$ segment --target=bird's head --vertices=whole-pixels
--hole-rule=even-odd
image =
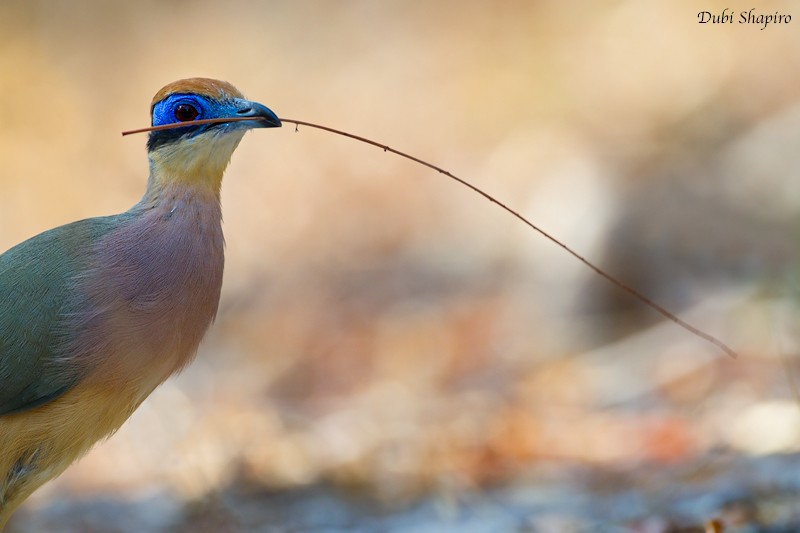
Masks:
[[[151,163],[151,179],[194,183],[213,186],[218,189],[222,174],[232,154],[246,131],[253,128],[281,127],[281,123],[277,116],[266,106],[245,99],[240,91],[227,82],[204,78],[191,78],[174,82],[162,88],[154,97],[151,106],[152,126],[172,124],[185,124],[185,126],[151,132],[147,143],[148,153]],[[219,119],[232,118],[239,121],[192,125],[193,122],[204,119]],[[237,120],[243,117],[252,117],[253,120]]]

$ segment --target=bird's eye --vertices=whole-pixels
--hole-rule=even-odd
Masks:
[[[174,115],[176,119],[180,122],[185,122],[194,120],[199,114],[197,110],[194,106],[187,104],[180,104],[175,107]]]

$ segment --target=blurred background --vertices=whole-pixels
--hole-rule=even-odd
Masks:
[[[799,329],[796,237],[800,205],[800,11],[793,1],[758,2],[757,11],[793,15],[789,25],[697,24],[697,11],[750,10],[746,2],[621,0],[604,2],[513,1],[204,1],[0,0],[0,249],[71,220],[123,211],[140,198],[148,175],[144,135],[121,138],[120,131],[149,125],[149,99],[164,84],[190,75],[226,79],[282,117],[312,121],[364,135],[442,166],[488,191],[605,269],[734,347],[742,356],[735,361],[619,292],[574,259],[482,198],[432,171],[354,141],[306,128],[250,132],[234,156],[222,190],[228,255],[220,313],[193,366],[155,392],[118,433],[31,498],[9,527],[10,531],[138,532],[229,531],[703,531],[703,522],[719,517],[730,531],[798,531],[800,413],[796,388]]]

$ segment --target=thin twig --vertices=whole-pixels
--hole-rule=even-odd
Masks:
[[[155,131],[160,131],[184,127],[191,127],[199,125],[242,121],[267,120],[262,117],[230,117],[228,118],[218,118],[202,119],[184,122],[174,123],[148,127],[125,131],[121,132],[123,136],[139,133]]]
[[[282,122],[295,124],[296,128],[301,125],[322,130],[356,140],[380,148],[385,152],[390,152],[434,170],[465,186],[506,211],[543,236],[563,249],[606,280],[651,308],[663,316],[694,335],[712,344],[731,357],[735,358],[739,355],[724,342],[690,324],[629,285],[609,274],[533,223],[516,211],[483,190],[442,168],[414,156],[361,136],[333,128],[299,120],[280,118]],[[260,117],[238,117],[234,118],[205,119],[193,121],[189,123],[178,123],[126,131],[123,135],[204,124],[219,123],[242,120],[267,120]]]

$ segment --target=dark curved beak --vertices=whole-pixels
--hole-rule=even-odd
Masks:
[[[259,103],[241,99],[235,99],[236,111],[235,115],[238,117],[252,117],[257,120],[254,120],[251,127],[258,128],[282,127],[282,123],[275,113],[267,107]],[[243,121],[249,125],[249,121]]]

